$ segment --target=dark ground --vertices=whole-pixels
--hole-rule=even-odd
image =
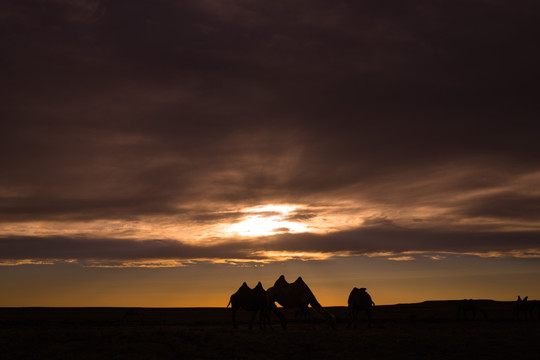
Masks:
[[[513,302],[479,301],[480,306],[489,315],[485,320],[482,315],[475,320],[457,318],[458,301],[442,301],[375,307],[373,326],[368,328],[364,314],[357,329],[346,329],[347,309],[343,307],[328,308],[338,319],[337,330],[330,330],[322,320],[291,321],[287,330],[282,330],[276,322],[273,331],[256,329],[248,330],[249,313],[239,310],[240,327],[237,331],[232,328],[230,320],[231,310],[220,308],[0,308],[0,359],[199,359],[210,358],[255,359],[450,359],[540,359],[540,321],[536,319],[513,319]],[[292,320],[292,313],[287,313],[287,318]]]

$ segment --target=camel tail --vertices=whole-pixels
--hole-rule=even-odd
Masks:
[[[232,299],[232,297],[226,307],[227,308],[231,305]]]

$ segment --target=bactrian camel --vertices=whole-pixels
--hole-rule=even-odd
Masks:
[[[231,295],[229,303],[227,306],[231,305],[232,311],[232,319],[233,327],[237,329],[237,324],[235,318],[238,309],[242,308],[249,311],[254,311],[249,326],[251,330],[257,313],[258,311],[260,314],[260,327],[263,328],[265,324],[265,318],[269,319],[268,314],[265,310],[266,304],[266,292],[260,282],[252,289],[244,282],[238,290],[237,292]]]
[[[285,330],[287,322],[284,315],[281,312],[276,306],[275,301],[283,307],[287,309],[296,309],[298,313],[309,313],[309,305],[320,315],[327,320],[330,326],[334,329],[336,321],[334,316],[321,306],[310,289],[300,276],[294,283],[288,283],[283,275],[281,275],[272,287],[267,290],[267,311],[272,311],[279,317],[282,326]]]
[[[525,296],[522,300],[520,296],[519,295],[514,305],[513,315],[516,320],[520,320],[520,314],[523,313],[525,317],[526,318],[530,318],[530,319],[534,318],[534,311],[535,309],[538,305],[537,301],[534,300],[530,301],[528,300],[528,296]]]
[[[470,313],[470,319],[475,320],[477,313],[481,313],[486,320],[487,316],[487,313],[479,307],[476,301],[472,299],[464,299],[459,302],[457,319],[463,318],[465,319],[469,318]]]
[[[358,315],[359,311],[365,311],[367,316],[368,323],[368,327],[371,327],[371,318],[372,306],[375,305],[370,295],[366,292],[366,288],[356,288],[355,286],[352,290],[348,298],[349,317],[349,321],[347,327],[350,327],[352,323],[356,328],[358,321]]]

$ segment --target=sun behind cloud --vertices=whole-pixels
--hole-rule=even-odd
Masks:
[[[297,209],[299,206],[291,205],[266,205],[243,210],[246,215],[241,221],[230,225],[226,232],[231,235],[236,235],[249,237],[266,236],[282,233],[296,233],[309,231],[307,225],[301,222],[291,221],[287,219],[289,214]]]

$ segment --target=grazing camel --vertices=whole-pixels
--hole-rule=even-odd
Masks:
[[[487,313],[482,309],[478,306],[477,302],[472,299],[464,299],[460,301],[458,308],[458,312],[457,319],[463,318],[465,319],[469,318],[469,314],[471,314],[470,320],[475,320],[477,313],[481,313],[486,320],[487,318]]]
[[[519,294],[517,300],[514,305],[513,314],[515,319],[518,320],[520,319],[520,314],[523,313],[525,314],[525,318],[533,318],[533,314],[536,303],[536,301],[528,301],[528,296],[525,296],[522,300]]]
[[[297,308],[297,314],[304,314],[309,313],[309,305],[324,318],[326,319],[331,327],[335,328],[336,321],[334,316],[324,309],[317,300],[312,292],[300,276],[294,283],[288,283],[283,275],[281,275],[272,287],[267,290],[267,311],[271,310],[273,312],[279,317],[283,329],[285,329],[287,322],[284,316],[275,305],[275,301],[285,308]]]
[[[260,326],[261,330],[265,326],[264,321],[266,316],[267,319],[269,315],[265,312],[266,302],[266,292],[262,286],[261,281],[252,289],[244,282],[237,292],[231,295],[229,303],[227,306],[231,305],[232,311],[232,319],[233,327],[237,328],[235,317],[239,307],[249,311],[253,311],[253,315],[248,329],[252,329],[253,323],[258,311],[260,314]]]
[[[366,288],[356,288],[355,286],[352,290],[348,298],[349,317],[349,321],[346,328],[349,328],[353,323],[356,329],[358,322],[358,315],[359,311],[365,311],[367,316],[368,322],[368,327],[371,327],[371,316],[372,308],[375,304],[372,300],[371,296],[366,292]]]

